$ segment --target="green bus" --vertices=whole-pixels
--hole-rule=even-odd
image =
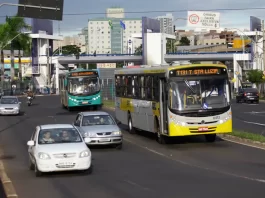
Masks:
[[[81,107],[91,107],[96,110],[102,108],[101,86],[101,82],[99,76],[99,70],[75,69],[63,74],[59,74],[59,86],[61,101],[62,106],[70,111],[74,108]]]

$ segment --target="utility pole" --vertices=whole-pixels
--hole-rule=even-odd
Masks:
[[[46,70],[47,76],[47,86],[50,87],[50,66],[49,61],[50,63],[49,58],[50,60],[49,52],[49,48],[50,48],[48,45],[47,50],[47,66]]]
[[[263,44],[263,51],[262,49],[263,53],[262,56],[263,54],[263,64],[261,65],[263,65],[262,69],[264,72],[265,68],[265,33],[264,20],[262,20],[261,25],[261,30],[263,34],[262,38]]]

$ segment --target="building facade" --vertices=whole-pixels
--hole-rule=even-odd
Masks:
[[[88,22],[88,53],[92,55],[95,51],[98,54],[105,54],[109,53],[114,54],[123,54],[127,53],[127,46],[128,46],[127,42],[131,35],[131,34],[138,33],[142,33],[142,20],[138,18],[99,18],[97,19],[90,19]],[[141,40],[136,40],[135,38],[134,42],[134,46],[133,53],[135,49],[141,45]],[[121,20],[125,25],[125,29],[122,28],[120,24]],[[112,26],[109,25],[111,21]]]
[[[155,18],[158,19],[160,22],[160,29],[161,33],[172,34],[174,34],[174,26],[173,21],[174,23],[174,18],[172,14],[170,13],[169,13],[164,16],[159,16]]]

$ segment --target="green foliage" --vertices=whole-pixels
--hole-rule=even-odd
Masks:
[[[166,47],[166,53],[172,53],[176,52],[176,48],[175,43],[176,43],[176,39],[165,39],[167,40]]]
[[[189,46],[190,44],[190,40],[186,37],[182,37],[180,40],[178,45],[181,46]]]
[[[142,55],[142,49],[143,51],[142,47],[142,43],[139,47],[137,47],[134,54],[137,55]]]
[[[81,51],[80,47],[79,47],[75,45],[65,45],[67,46],[63,46],[62,49],[62,54],[65,55],[79,55]],[[59,55],[59,49],[60,48],[56,49],[53,53],[53,55]]]
[[[256,84],[257,88],[258,86],[258,85],[262,83],[264,81],[263,78],[263,71],[256,69],[255,70],[251,70],[247,72],[247,80],[252,83]]]

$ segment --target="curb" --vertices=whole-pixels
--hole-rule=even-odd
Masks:
[[[36,97],[49,96],[60,96],[57,94],[47,94],[43,95],[35,95]],[[26,95],[19,95],[21,96],[16,96],[19,97],[26,97]]]
[[[113,111],[114,110],[116,109],[114,107],[110,107],[106,106],[103,105],[103,108],[108,109]]]
[[[221,139],[226,140],[232,141],[238,143],[244,144],[249,146],[256,147],[260,148],[265,149],[265,143],[260,142],[247,139],[234,136],[225,134],[218,134],[218,135]]]
[[[4,192],[7,198],[11,197],[18,198],[18,195],[17,195],[14,187],[12,182],[8,176],[7,175],[5,171],[4,166],[2,161],[0,161],[0,177],[4,190]]]

